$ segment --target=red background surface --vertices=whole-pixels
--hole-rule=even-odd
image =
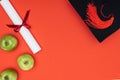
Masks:
[[[0,6],[0,39],[3,35],[7,34],[11,34],[15,35],[18,39],[19,40],[19,44],[17,48],[13,51],[9,52],[6,52],[0,49],[0,71],[1,71],[8,68],[12,68],[18,71],[19,79],[17,80],[110,80],[118,78],[120,78],[120,62],[119,64],[120,58],[120,30],[119,30],[108,38],[103,42],[99,43],[89,30],[77,13],[68,1],[69,0],[11,0],[11,1],[14,5],[16,9],[21,16],[23,18],[27,10],[30,9],[31,11],[28,23],[32,26],[31,31],[34,36],[41,46],[42,47],[42,51],[34,55],[32,53],[22,38],[19,33],[15,33],[12,29],[7,27],[6,24],[12,24],[12,23],[2,8]],[[35,66],[32,70],[28,71],[24,71],[20,70],[18,66],[16,61],[19,55],[25,53],[27,52],[34,56],[35,60],[36,61]]]

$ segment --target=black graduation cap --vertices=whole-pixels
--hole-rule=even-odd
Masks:
[[[95,36],[99,42],[101,42],[113,33],[119,29],[120,25],[120,0],[69,0],[72,5],[76,10],[82,18],[87,25],[91,31]]]

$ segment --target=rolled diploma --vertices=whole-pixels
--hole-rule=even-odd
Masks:
[[[39,45],[30,32],[25,26],[22,26],[19,32],[20,32],[21,35],[26,42],[27,44],[30,48],[34,54],[41,50],[40,46]],[[22,20],[18,14],[15,10],[13,6],[12,5],[9,0],[1,0],[0,3],[3,8],[10,18],[15,25],[21,25],[22,24]]]

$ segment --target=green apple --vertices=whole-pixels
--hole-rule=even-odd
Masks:
[[[15,70],[11,69],[7,69],[3,71],[0,75],[1,76],[0,80],[17,80],[17,72]]]
[[[11,50],[15,49],[18,43],[17,39],[15,39],[17,38],[12,35],[8,34],[8,35],[3,36],[1,40],[0,38],[0,46],[3,50],[7,51],[11,51]]]
[[[25,71],[31,70],[34,66],[34,60],[32,56],[28,54],[23,54],[19,56],[17,60],[18,65],[20,68],[21,69]]]

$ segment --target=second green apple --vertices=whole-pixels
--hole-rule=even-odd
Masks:
[[[17,60],[18,65],[22,71],[23,70],[26,71],[31,70],[34,66],[34,58],[29,54],[23,54],[19,56]]]

